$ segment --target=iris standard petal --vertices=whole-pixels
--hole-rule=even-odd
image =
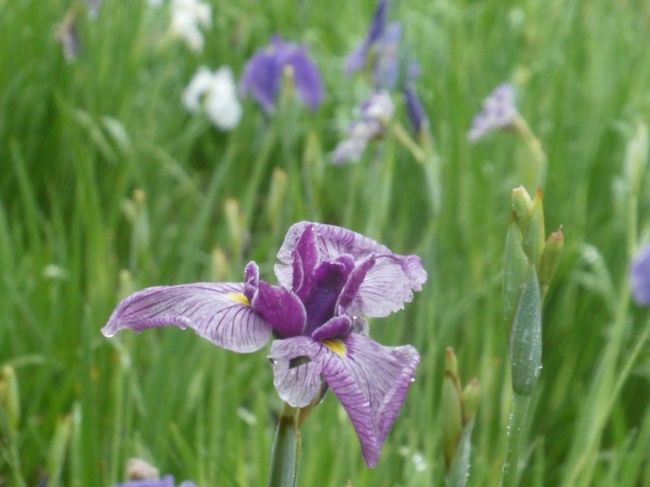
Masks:
[[[276,340],[272,343],[269,358],[273,367],[275,389],[283,400],[293,407],[304,407],[310,404],[317,396],[321,394],[322,380],[320,375],[321,367],[320,363],[317,359],[325,352],[323,345],[306,336],[299,336],[282,340]]]
[[[275,272],[281,284],[290,288],[292,284],[292,275],[293,253],[302,234],[308,225],[313,225],[319,254],[322,261],[334,260],[341,255],[349,254],[358,262],[375,253],[375,263],[368,271],[348,309],[348,314],[360,314],[371,317],[383,317],[404,307],[404,303],[412,300],[414,291],[420,291],[427,278],[427,273],[423,268],[420,258],[414,255],[406,256],[395,254],[387,247],[367,237],[347,229],[331,225],[306,222],[299,222],[291,226],[277,255],[279,263],[275,265]]]
[[[364,336],[353,334],[341,341],[344,346],[330,349],[314,359],[321,362],[321,374],[349,415],[360,441],[364,458],[369,467],[376,465],[385,439],[400,411],[409,388],[414,379],[415,370],[421,357],[412,346],[385,347]]]
[[[305,326],[307,316],[305,308],[299,298],[292,292],[280,286],[273,286],[260,280],[256,294],[251,302],[253,309],[261,315],[273,328],[281,337],[286,338],[295,336],[301,334]]]
[[[639,304],[647,306],[650,305],[650,245],[646,245],[637,253],[632,262],[630,272],[630,278],[632,293],[636,302]]]
[[[124,329],[139,331],[150,328],[172,325],[185,329],[190,328],[202,337],[223,348],[241,353],[257,351],[266,344],[272,334],[272,327],[254,311],[244,293],[244,285],[237,283],[196,283],[183,285],[151,287],[137,292],[121,301],[102,330],[102,334],[109,337]]]

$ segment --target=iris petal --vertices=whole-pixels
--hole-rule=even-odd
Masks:
[[[265,321],[249,306],[245,304],[244,285],[237,283],[195,283],[183,285],[151,287],[137,292],[120,302],[101,332],[105,335],[111,336],[124,329],[131,329],[135,331],[170,325],[194,330],[197,334],[224,348],[237,352],[253,352],[263,347],[270,338],[272,331],[271,325]]]

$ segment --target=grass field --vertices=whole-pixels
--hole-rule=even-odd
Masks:
[[[365,34],[375,3],[368,1],[332,2],[272,0],[213,1],[212,28],[205,31],[205,49],[197,55],[167,34],[168,9],[148,7],[145,1],[106,0],[97,21],[79,15],[80,58],[66,63],[54,35],[71,2],[63,0],[0,0],[0,365],[14,369],[20,398],[19,417],[3,401],[0,435],[0,486],[28,485],[109,486],[124,479],[125,460],[139,455],[179,479],[193,479],[200,486],[263,485],[267,478],[276,417],[280,407],[265,351],[244,356],[221,350],[190,333],[170,328],[106,339],[98,332],[121,297],[144,286],[199,281],[241,280],[245,263],[255,258],[266,278],[274,281],[272,265],[287,228],[296,221],[311,220],[346,226],[381,241],[400,254],[420,254],[430,279],[405,311],[372,322],[372,337],[386,345],[413,344],[423,356],[416,379],[375,470],[364,466],[354,429],[331,393],[305,423],[299,483],[305,486],[431,486],[445,483],[440,396],[446,347],[455,347],[463,380],[479,377],[482,399],[474,431],[470,486],[499,485],[511,397],[507,330],[502,321],[501,279],[511,190],[519,184],[530,155],[512,134],[496,133],[471,146],[466,134],[484,96],[506,79],[517,86],[519,109],[542,142],[549,162],[544,194],[547,230],[563,226],[567,246],[543,309],[543,370],[532,404],[521,486],[650,485],[650,358],[648,313],[630,300],[628,269],[631,255],[650,230],[650,180],[625,178],[626,149],[639,125],[650,123],[650,3],[641,0],[395,1],[391,16],[404,24],[404,45],[423,68],[417,86],[427,110],[440,161],[440,214],[433,215],[423,169],[408,150],[390,138],[372,145],[359,165],[332,166],[328,159],[360,100],[370,92],[364,79],[344,75],[344,57]],[[275,33],[309,46],[325,80],[326,101],[315,113],[301,107],[267,119],[251,99],[245,101],[242,122],[233,132],[219,132],[204,118],[186,113],[180,95],[198,66],[230,65],[238,77],[247,59]],[[401,96],[396,95],[397,123],[408,126]]]

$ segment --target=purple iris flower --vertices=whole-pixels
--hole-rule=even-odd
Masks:
[[[635,256],[631,264],[630,277],[632,293],[636,302],[641,305],[650,306],[650,245],[646,245]]]
[[[487,134],[493,131],[512,127],[516,120],[518,113],[515,101],[515,94],[513,86],[508,83],[500,84],[483,102],[483,110],[473,118],[472,126],[468,135],[470,142],[475,142]]]
[[[176,485],[173,476],[168,475],[160,479],[150,479],[134,480],[119,484],[118,484],[113,487],[175,487]],[[180,483],[178,487],[197,487],[195,483],[190,481],[185,481]]]
[[[314,110],[321,104],[324,96],[324,90],[320,74],[316,65],[310,57],[306,48],[295,43],[286,43],[280,36],[274,36],[269,45],[257,51],[245,66],[241,87],[243,94],[251,94],[267,113],[272,113],[280,93],[285,69],[289,66],[293,72],[293,78],[297,92],[303,103]]]
[[[367,336],[367,324],[362,317],[384,317],[404,307],[421,288],[427,278],[419,257],[394,254],[390,249],[353,231],[330,225],[300,222],[290,228],[279,251],[275,272],[280,285],[272,285],[260,279],[257,263],[251,262],[245,267],[245,281],[241,283],[201,283],[147,288],[129,296],[118,305],[102,332],[109,337],[126,327],[136,331],[168,325],[188,328],[217,345],[236,352],[251,352],[261,349],[273,335],[269,358],[273,368],[274,385],[281,398],[293,407],[305,407],[319,402],[327,387],[333,391],[347,412],[358,435],[366,463],[372,468],[377,462],[385,439],[401,409],[420,358],[413,346],[384,347]]]
[[[346,57],[346,69],[348,73],[356,72],[368,67],[372,70],[374,83],[376,88],[391,89],[395,87],[399,74],[399,51],[402,32],[401,24],[397,22],[387,23],[387,17],[389,6],[388,0],[379,0],[372,21],[365,39]]]

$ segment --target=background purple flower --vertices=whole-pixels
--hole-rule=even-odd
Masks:
[[[647,245],[638,251],[631,264],[630,278],[632,293],[635,300],[639,305],[650,306],[650,245]]]
[[[369,338],[359,316],[384,317],[404,307],[422,287],[427,278],[419,257],[395,254],[388,248],[355,232],[337,226],[300,222],[290,228],[279,251],[275,272],[280,285],[272,285],[260,279],[258,265],[253,261],[246,266],[244,283],[202,283],[148,288],[129,296],[118,305],[102,332],[108,337],[125,328],[136,330],[171,325],[188,328],[217,345],[238,352],[250,352],[260,349],[274,335],[270,356],[274,375],[274,385],[281,398],[293,407],[304,407],[320,400],[326,388],[331,388],[349,415],[361,443],[364,458],[370,467],[376,464],[384,441],[403,404],[420,358],[412,346],[384,347]]]
[[[251,94],[267,113],[273,112],[281,90],[285,69],[289,67],[293,73],[293,78],[298,95],[303,102],[312,109],[316,109],[322,102],[324,95],[324,90],[319,71],[305,47],[292,43],[286,43],[278,36],[274,36],[269,45],[257,51],[245,66],[241,84],[242,94]]]
[[[483,102],[483,110],[474,117],[468,137],[471,142],[475,142],[492,131],[507,128],[513,125],[518,114],[515,101],[515,95],[513,86],[507,82],[498,86]]]
[[[134,480],[123,483],[118,484],[113,487],[176,487],[176,485],[173,476],[168,475],[160,479],[150,479]],[[177,487],[197,487],[195,483],[190,481],[183,481]]]
[[[415,87],[415,83],[420,74],[420,68],[418,64],[413,62],[409,65],[407,81],[404,86],[404,97],[408,116],[415,133],[418,134],[424,129],[429,126],[429,118],[417,94]]]

